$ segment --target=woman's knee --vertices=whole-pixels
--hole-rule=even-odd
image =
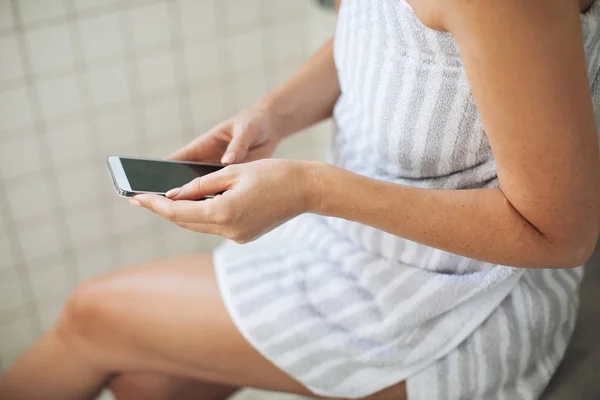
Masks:
[[[71,345],[89,345],[94,343],[101,339],[110,326],[111,303],[109,294],[110,288],[106,278],[93,278],[79,285],[71,295],[65,304],[57,326],[57,332],[65,342]]]

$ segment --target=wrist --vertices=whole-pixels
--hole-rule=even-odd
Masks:
[[[328,194],[333,189],[330,177],[336,168],[335,166],[324,162],[306,162],[305,167],[303,168],[305,179],[305,190],[307,207],[306,212],[323,215],[327,215],[328,206],[327,205]]]
[[[259,102],[259,106],[266,115],[269,122],[269,127],[271,135],[277,140],[281,140],[294,133],[290,129],[291,123],[290,121],[294,111],[287,110],[282,102],[275,93],[266,96]]]

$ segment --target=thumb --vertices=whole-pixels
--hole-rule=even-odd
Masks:
[[[250,145],[250,141],[247,134],[247,125],[243,124],[239,124],[234,127],[232,134],[232,139],[227,148],[221,160],[222,164],[231,164],[235,162],[239,162],[243,160],[246,156],[248,152]]]
[[[218,194],[230,188],[232,180],[231,175],[221,172],[224,170],[220,170],[195,179],[179,188],[175,188],[166,193],[166,197],[167,197],[173,200],[194,200],[201,199],[207,196]]]

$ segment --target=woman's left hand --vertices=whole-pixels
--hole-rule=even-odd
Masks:
[[[184,228],[199,232],[219,235],[233,240],[239,243],[245,243],[254,240],[294,217],[311,210],[313,201],[320,187],[314,183],[319,181],[314,178],[313,163],[287,160],[266,159],[247,163],[230,165],[217,172],[198,178],[180,188],[176,188],[167,193],[167,197],[149,194],[136,195],[130,202],[135,205],[140,205]],[[225,193],[202,201],[194,201],[219,192]]]

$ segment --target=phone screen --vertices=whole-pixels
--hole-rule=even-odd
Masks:
[[[124,158],[120,158],[121,164],[128,179],[133,192],[146,192],[165,193],[171,189],[182,186],[198,177],[217,171],[224,167],[218,166],[192,164],[194,163],[160,161],[156,160],[147,160]]]

